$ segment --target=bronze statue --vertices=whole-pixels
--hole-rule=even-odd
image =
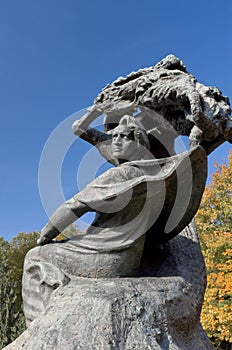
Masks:
[[[98,304],[104,290],[108,291],[112,309],[115,302],[114,291],[116,286],[121,286],[119,299],[123,306],[117,306],[119,314],[124,306],[125,295],[129,295],[129,304],[125,302],[125,310],[132,301],[140,308],[140,299],[144,301],[144,317],[139,313],[133,316],[122,316],[122,324],[125,320],[130,326],[127,331],[119,329],[122,343],[128,339],[128,350],[133,342],[133,332],[137,332],[139,348],[145,348],[150,344],[161,344],[159,348],[166,349],[170,341],[176,349],[188,348],[199,339],[199,349],[209,349],[208,341],[203,334],[199,322],[199,316],[205,285],[205,269],[194,224],[192,220],[199,206],[204,189],[207,175],[207,155],[223,142],[232,140],[232,122],[229,101],[218,89],[204,86],[188,73],[182,62],[174,56],[170,55],[153,67],[142,69],[116,81],[106,86],[89,109],[87,114],[73,124],[74,133],[95,146],[104,158],[115,166],[101,175],[57,209],[41,232],[37,247],[29,251],[25,259],[23,281],[24,312],[29,325],[49,304],[54,291],[59,291],[59,287],[69,284],[69,293],[73,296],[73,289],[90,291],[92,300]],[[54,238],[74,221],[88,211],[96,212],[96,218],[85,233],[60,242]],[[104,328],[97,341],[91,339],[92,328],[101,329],[95,311],[88,309],[93,321],[91,332],[87,334],[90,344],[110,344]],[[174,141],[178,135],[189,136],[190,149],[180,154],[175,154]],[[91,122],[105,112],[104,132],[89,127]],[[80,299],[76,305],[78,311],[84,312],[86,299]],[[78,342],[82,341],[81,331],[77,336]],[[187,332],[176,331],[179,325]],[[96,284],[99,292],[94,293]],[[111,321],[114,328],[117,321]],[[81,328],[81,323],[74,318]],[[107,311],[103,324],[108,316]]]

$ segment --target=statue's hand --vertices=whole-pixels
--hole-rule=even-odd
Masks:
[[[75,121],[72,126],[73,133],[78,136],[79,136],[84,133],[85,133],[90,123],[98,117],[103,113],[103,110],[100,109],[95,106],[91,106],[93,107],[88,108],[88,112],[84,115],[81,118],[81,119]]]
[[[73,133],[78,136],[79,136],[83,133],[86,132],[79,126],[81,126],[81,122],[80,120],[76,120],[73,124],[72,127]]]

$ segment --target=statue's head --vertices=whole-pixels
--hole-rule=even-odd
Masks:
[[[117,158],[121,162],[136,160],[144,158],[147,150],[149,149],[149,140],[145,129],[141,123],[133,117],[128,115],[124,115],[120,120],[118,126],[112,130],[112,149],[113,157]]]

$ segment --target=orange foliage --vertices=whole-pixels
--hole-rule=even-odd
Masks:
[[[222,165],[216,164],[216,171],[213,175],[211,184],[205,190],[201,205],[196,217],[202,249],[207,269],[207,287],[205,295],[205,299],[202,310],[201,319],[202,324],[208,335],[212,339],[217,341],[218,345],[221,341],[232,343],[232,250],[231,246],[232,241],[231,237],[232,229],[232,150],[228,158],[228,165],[224,164]]]

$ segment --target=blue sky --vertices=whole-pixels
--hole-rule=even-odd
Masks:
[[[216,86],[232,100],[232,62],[231,29],[232,1],[168,1],[150,0],[138,1],[132,0],[116,1],[42,0],[38,1],[24,0],[1,0],[0,5],[0,93],[1,141],[0,204],[1,208],[0,235],[9,240],[20,232],[28,232],[41,229],[48,219],[40,199],[38,185],[38,169],[41,153],[48,137],[57,126],[70,115],[92,104],[93,99],[105,85],[118,77],[144,67],[153,65],[171,52],[183,60],[188,69],[203,84]],[[76,169],[80,153],[85,151],[85,144],[76,142],[65,159],[62,174],[62,184],[67,198],[76,192]],[[212,154],[209,160],[209,170],[211,174],[214,161],[221,162],[227,158],[231,144],[225,143]]]

